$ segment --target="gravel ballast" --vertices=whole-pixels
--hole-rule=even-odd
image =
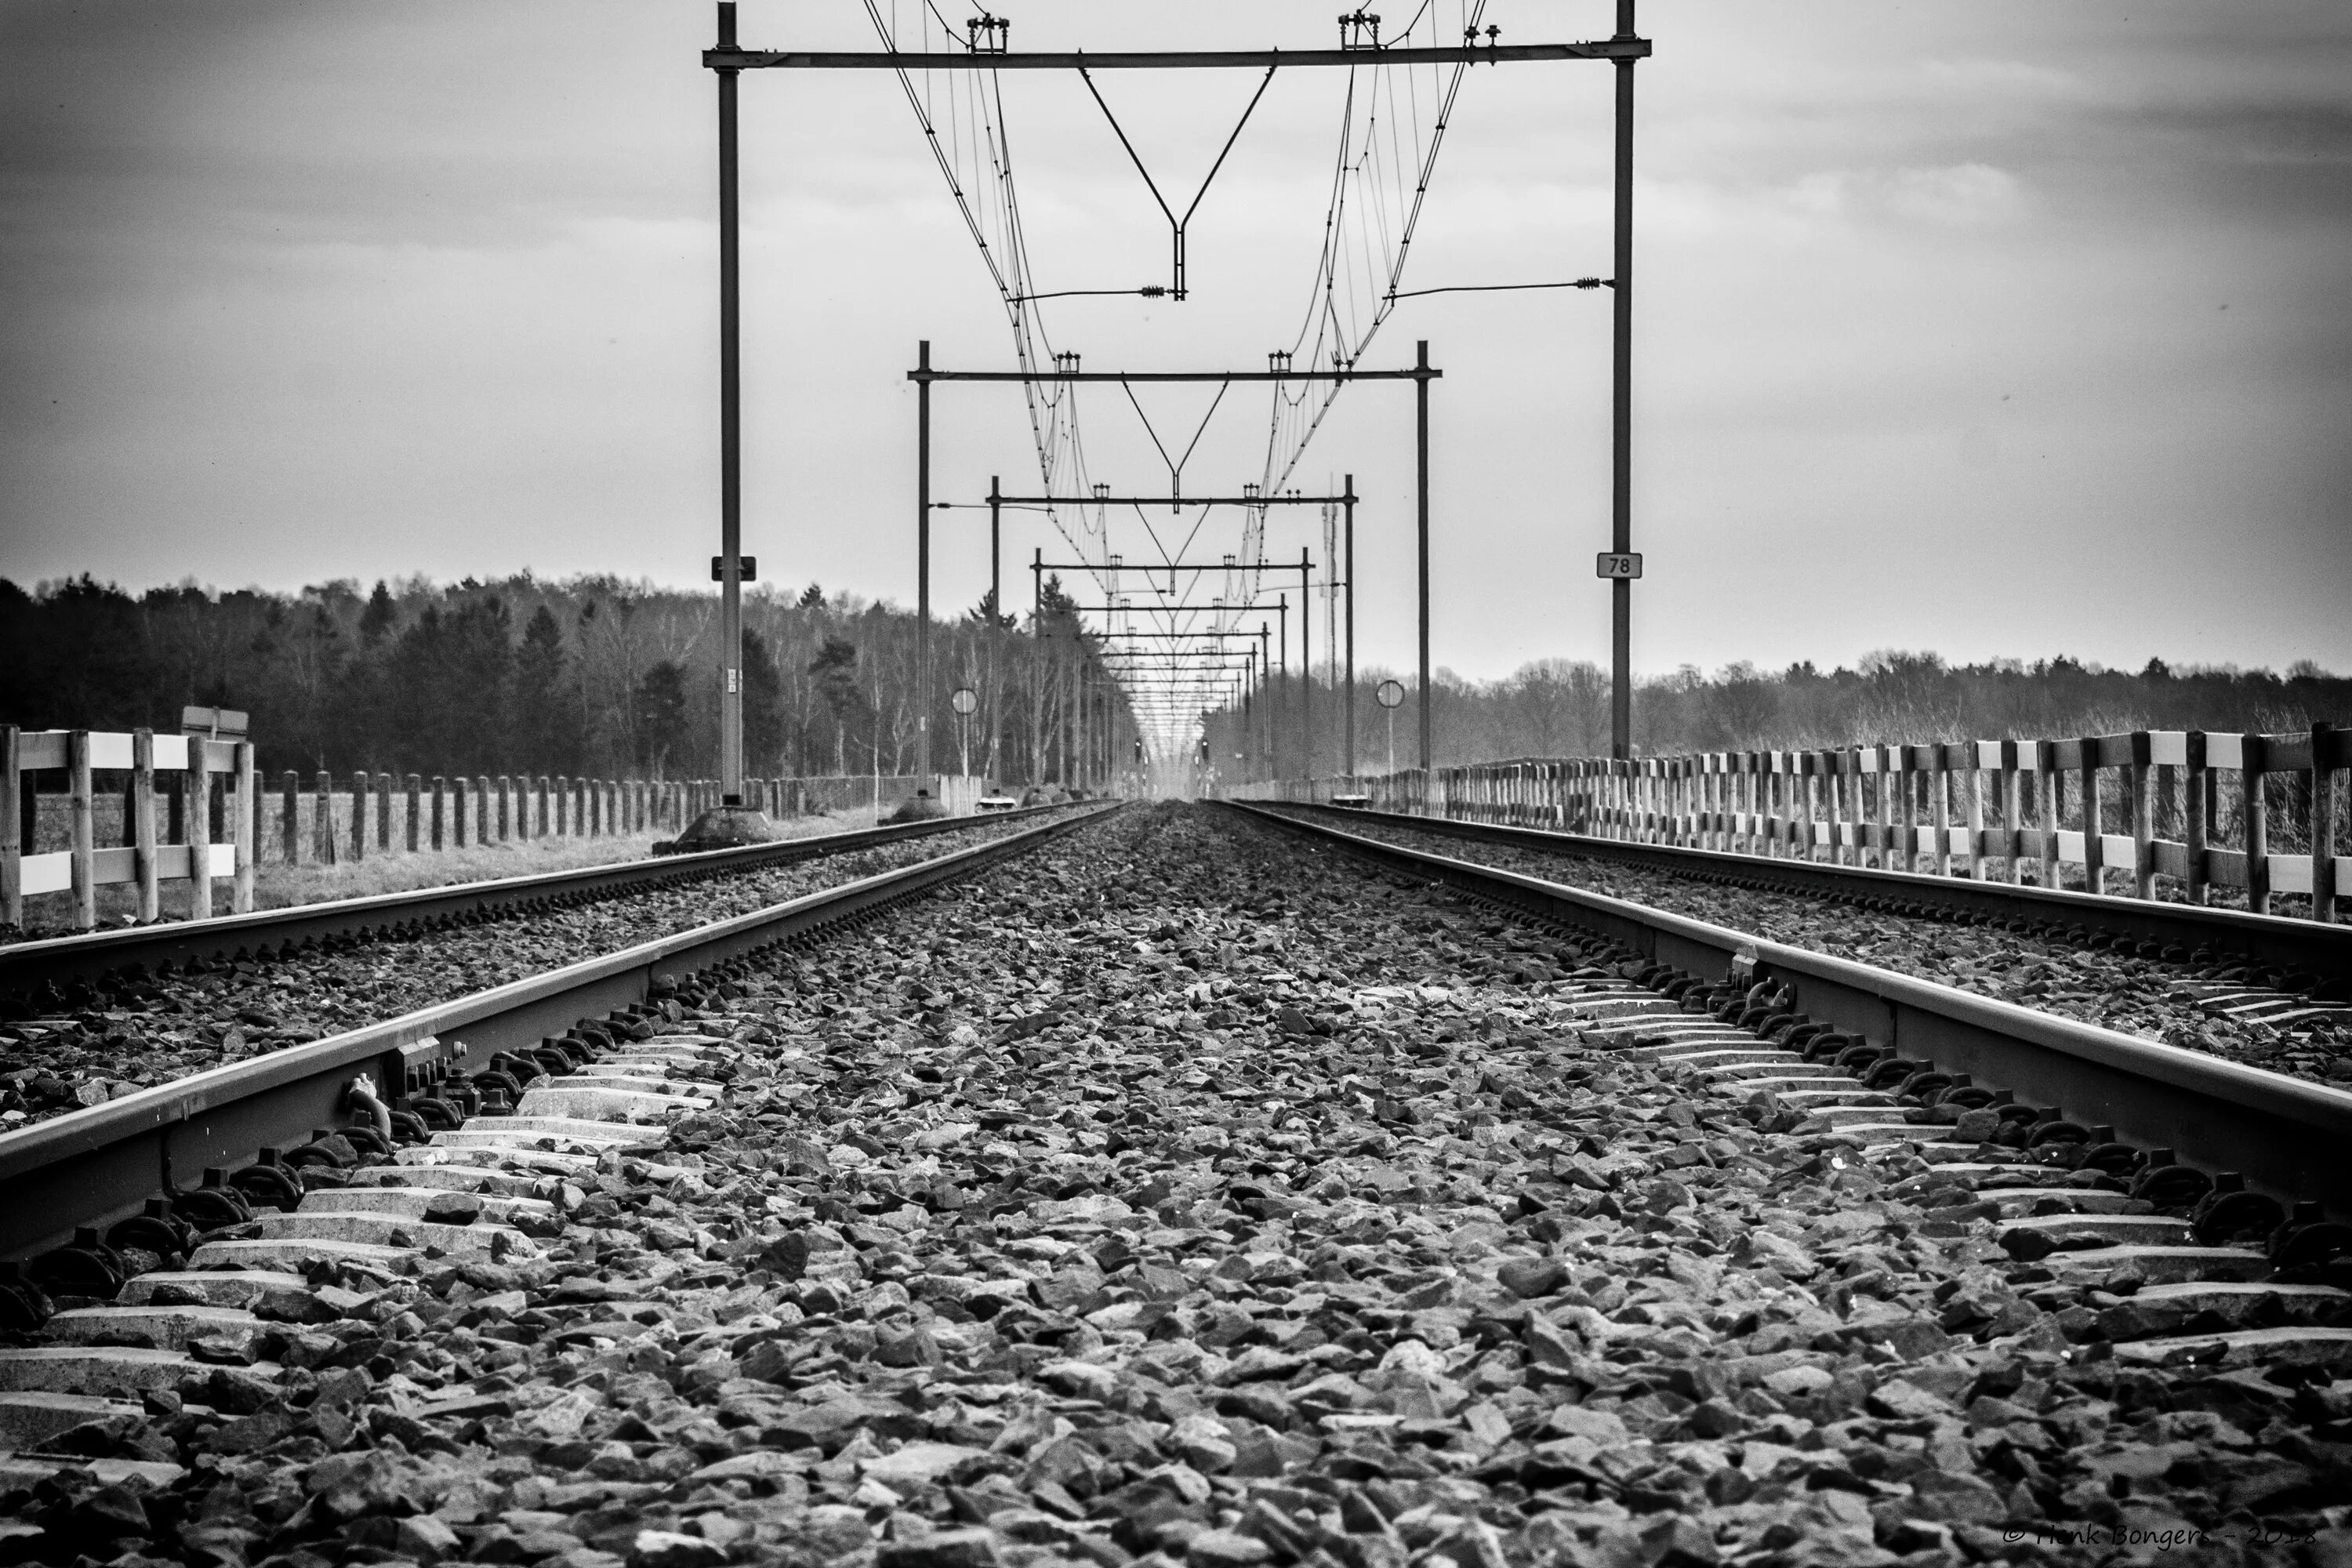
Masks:
[[[1637,964],[1223,816],[1159,806],[1129,812],[792,956],[744,963],[667,996],[635,1029],[694,1052],[671,1086],[718,1100],[541,1187],[554,1212],[494,1258],[428,1247],[378,1270],[319,1266],[267,1330],[147,1399],[146,1418],[89,1423],[57,1441],[98,1465],[0,1486],[0,1510],[58,1532],[46,1558],[274,1564],[465,1561],[622,1568],[774,1562],[862,1568],[1458,1568],[2145,1560],[2338,1564],[2352,1555],[2352,1389],[2326,1371],[2131,1357],[2159,1318],[2125,1269],[2084,1275],[2012,1257],[1998,1197],[1940,1175],[1922,1142],[1874,1141],[1745,1079],[1706,1075],[1615,1030],[1662,1004],[1628,982]],[[2054,1153],[2032,1179],[2081,1194],[2084,1213],[2143,1213]]]

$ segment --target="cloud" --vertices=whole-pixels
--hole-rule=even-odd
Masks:
[[[2009,173],[1979,162],[1941,168],[1903,168],[1877,183],[1873,195],[1885,211],[1905,218],[1947,226],[1973,227],[2016,221],[2023,210],[2023,195],[2020,182]]]

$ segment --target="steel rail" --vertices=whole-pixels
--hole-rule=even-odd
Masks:
[[[1610,937],[1658,963],[1719,984],[1740,964],[1794,991],[1793,1011],[1991,1088],[2060,1109],[2076,1121],[2112,1124],[2125,1142],[2172,1148],[2183,1163],[2242,1173],[2249,1185],[2284,1199],[2315,1199],[2337,1217],[2352,1213],[2352,1094],[1782,943],[1615,898],[1366,837],[1252,804],[1220,802],[1230,810],[1394,870]]]
[[[1283,810],[1370,821],[1428,834],[1650,868],[1749,889],[1788,891],[1813,898],[1926,907],[1934,912],[1987,921],[2027,920],[2066,931],[2077,928],[2112,939],[2197,948],[2256,960],[2272,968],[2315,974],[2326,982],[2352,981],[2352,924],[2333,924],[2221,908],[1793,859],[1781,859],[1679,846],[1644,844],[1573,833],[1307,803],[1270,803]]]
[[[213,961],[414,923],[433,924],[485,911],[618,891],[634,891],[774,865],[781,865],[1066,808],[1042,806],[989,816],[948,817],[805,837],[774,843],[629,861],[282,908],[216,918],[71,934],[0,947],[0,997],[66,979],[90,978],[136,963],[151,969],[163,962]]]
[[[20,1257],[63,1242],[78,1226],[98,1226],[139,1210],[147,1198],[189,1187],[205,1168],[245,1165],[262,1147],[305,1142],[310,1130],[344,1122],[349,1089],[359,1075],[395,1095],[414,1063],[425,1056],[487,1058],[496,1052],[526,1046],[646,999],[656,978],[684,975],[878,910],[1028,850],[1121,807],[1090,807],[940,857],[561,967],[291,1048],[214,1068],[0,1136],[0,1257]]]

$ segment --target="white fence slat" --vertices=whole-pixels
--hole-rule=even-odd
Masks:
[[[24,896],[70,891],[71,886],[71,851],[62,850],[25,856],[20,860],[21,889]]]
[[[2270,879],[2270,890],[2273,893],[2310,894],[2314,889],[2313,863],[2309,855],[2274,854],[2267,855]]]
[[[62,769],[68,765],[68,731],[22,731],[19,742],[19,768],[26,771]]]

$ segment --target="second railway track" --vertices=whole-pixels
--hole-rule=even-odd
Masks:
[[[720,850],[288,908],[207,921],[169,922],[0,947],[0,1131],[63,1115],[198,1071],[288,1048],[543,970],[908,863],[949,846],[1004,835],[1063,807],[983,819],[940,819]]]
[[[2352,927],[2169,904],[1635,843],[1496,825],[1287,805],[1274,810],[1387,842],[1412,846],[1727,925],[1815,951],[2315,1082],[2352,1083]]]

